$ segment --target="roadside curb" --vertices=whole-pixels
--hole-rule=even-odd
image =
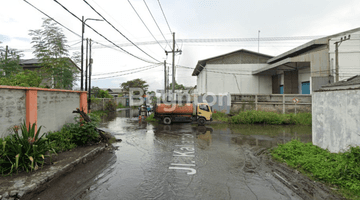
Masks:
[[[73,171],[76,166],[81,163],[86,164],[90,160],[91,160],[98,154],[105,150],[105,146],[101,146],[103,147],[98,147],[94,149],[82,156],[78,158],[70,163],[63,166],[62,165],[56,166],[52,166],[47,170],[41,171],[37,173],[33,174],[28,177],[31,180],[25,184],[26,181],[22,179],[14,180],[14,185],[6,189],[6,191],[1,191],[5,193],[0,194],[0,200],[5,200],[26,199],[30,199],[36,194],[46,189],[49,183],[55,180],[65,174]]]

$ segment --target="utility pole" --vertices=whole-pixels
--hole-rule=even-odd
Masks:
[[[260,30],[258,30],[258,54],[259,52],[259,48],[260,34]]]
[[[88,38],[86,38],[86,56],[85,71],[85,91],[88,91],[87,82],[88,67]]]
[[[352,35],[348,35],[348,37],[344,36],[345,37],[341,37],[340,41],[338,41],[334,43],[335,45],[335,52],[336,68],[336,82],[340,81],[339,80],[339,64],[338,51],[339,47],[343,41],[349,40],[351,36]]]
[[[84,28],[84,16],[82,16],[82,30],[81,45],[81,91],[83,91],[83,44]]]
[[[8,53],[8,45],[6,45],[5,54],[5,63],[7,61]]]
[[[102,21],[104,20],[100,19],[96,19],[88,18],[84,20],[84,16],[82,16],[82,30],[81,45],[81,89],[83,92],[83,42],[84,32],[85,28],[84,27],[87,20]]]
[[[166,81],[167,77],[166,76],[166,60],[164,60],[164,87],[165,99],[167,95],[167,91],[166,86],[167,86]]]
[[[92,40],[90,38],[89,45],[89,58],[90,56],[89,63],[89,86],[88,93],[89,91],[88,109],[88,113],[92,112],[91,111],[91,82],[92,66],[92,61],[93,63],[91,56],[91,44]]]
[[[168,53],[172,53],[172,87],[173,101],[175,97],[175,91],[174,93],[175,87],[175,64],[174,66],[175,58],[175,53],[180,53],[181,55],[182,51],[177,49],[175,52],[175,31],[173,34],[173,46],[172,51],[165,51],[166,55],[168,55]]]

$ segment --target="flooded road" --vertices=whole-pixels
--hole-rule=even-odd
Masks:
[[[255,170],[252,166],[258,161],[252,157],[249,149],[257,147],[269,148],[279,143],[288,141],[295,137],[306,142],[311,142],[311,127],[279,126],[229,126],[225,124],[216,124],[199,127],[195,124],[187,123],[181,123],[169,125],[164,125],[153,123],[139,122],[137,118],[137,110],[124,110],[113,115],[106,117],[99,127],[104,130],[111,133],[117,138],[121,138],[122,142],[112,144],[118,148],[114,153],[99,160],[91,161],[92,173],[84,174],[87,169],[72,172],[70,177],[77,177],[78,186],[68,184],[70,189],[66,190],[67,194],[62,196],[71,199],[302,199],[267,171]],[[51,188],[46,192],[51,193]],[[74,187],[78,187],[75,191]]]

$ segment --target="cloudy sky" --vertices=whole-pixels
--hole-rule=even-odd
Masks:
[[[278,0],[177,0],[85,0],[56,0],[77,17],[103,19],[88,5],[90,5],[118,30],[116,30],[104,21],[95,21],[87,20],[87,24],[111,41],[128,52],[124,52],[87,27],[85,29],[85,38],[89,38],[102,44],[93,44],[92,49],[93,63],[93,74],[106,74],[101,76],[95,76],[92,85],[104,88],[117,88],[123,82],[137,78],[141,78],[149,83],[151,90],[162,89],[164,81],[163,64],[156,67],[153,63],[163,62],[166,58],[167,63],[172,63],[172,54],[166,55],[164,50],[170,51],[172,47],[172,36],[171,32],[175,32],[176,42],[176,49],[183,50],[181,55],[176,54],[175,65],[194,68],[198,60],[203,59],[241,49],[258,51],[258,34],[260,29],[260,42],[259,49],[260,53],[276,56],[308,41],[312,38],[333,34],[355,28],[360,27],[360,1],[354,0],[333,1],[329,0],[304,0],[300,1]],[[28,34],[30,30],[41,28],[42,20],[46,16],[24,1],[20,0],[2,0],[0,16],[0,36],[1,46],[7,45],[11,48],[15,48],[24,51],[24,59],[33,58],[31,46],[31,38]],[[53,0],[26,0],[31,4],[59,22],[77,35],[63,28],[70,47],[70,54],[74,51],[80,51],[81,43],[81,22]],[[196,77],[191,76],[193,70],[179,67],[176,71],[176,78],[177,82],[186,86],[196,86]],[[225,42],[221,40],[231,38],[237,38],[237,42]],[[218,39],[211,42],[200,42],[206,39]],[[135,48],[126,38],[139,46]],[[166,22],[161,7],[164,11],[169,27]],[[146,25],[142,24],[138,14]]]

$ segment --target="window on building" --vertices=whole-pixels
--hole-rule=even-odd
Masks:
[[[283,85],[280,85],[280,94],[284,94],[284,89]]]

